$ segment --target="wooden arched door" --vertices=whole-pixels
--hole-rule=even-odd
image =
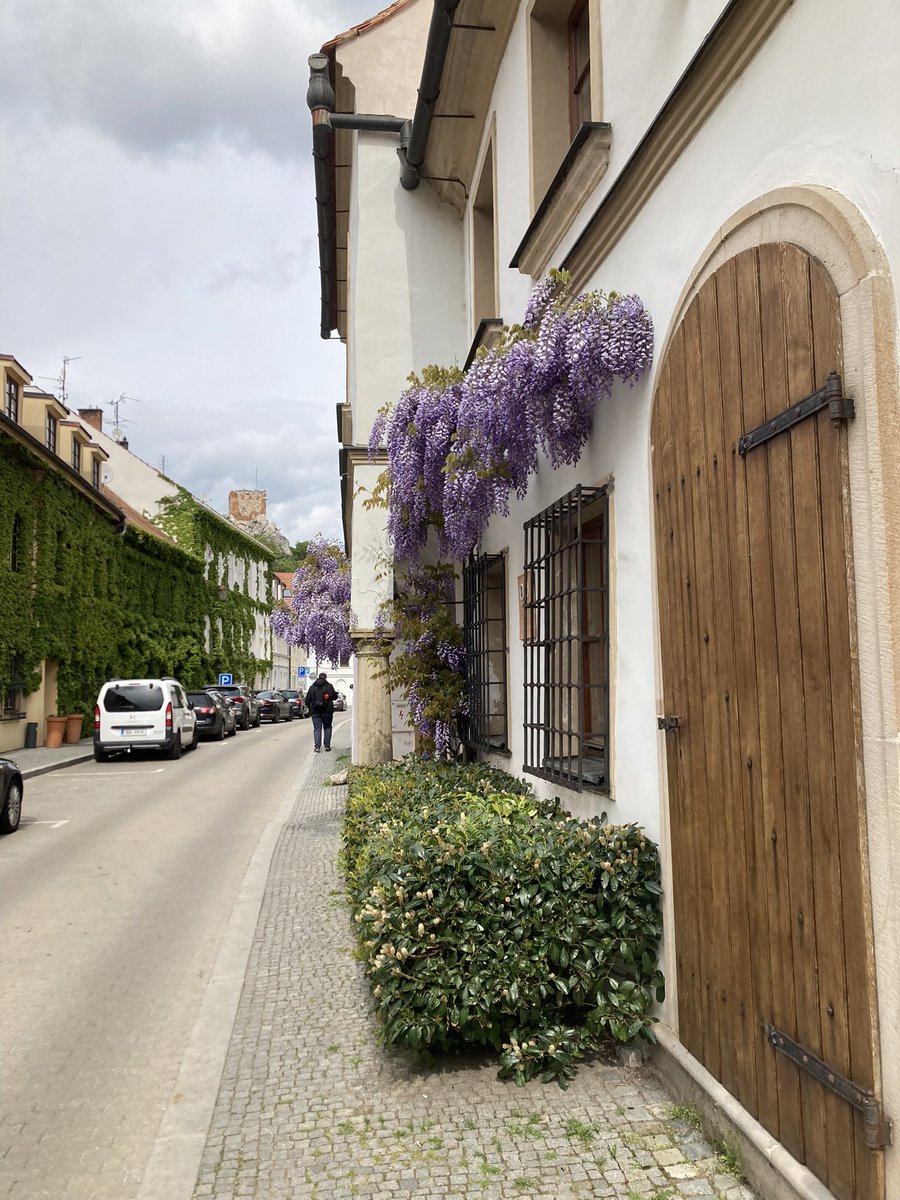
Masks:
[[[702,287],[669,344],[655,395],[651,435],[665,714],[678,720],[666,733],[680,1036],[687,1047],[794,1155],[806,1163],[842,1200],[882,1200],[884,1131],[877,1099],[877,1043],[856,679],[847,552],[850,542],[845,419],[831,420],[829,406],[766,424],[830,382],[836,418],[840,417],[841,336],[838,296],[823,266],[794,245],[772,244],[746,251],[722,266]]]

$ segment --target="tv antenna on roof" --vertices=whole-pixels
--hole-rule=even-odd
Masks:
[[[120,414],[120,410],[126,403],[133,402],[141,402],[138,398],[127,396],[123,391],[117,399],[109,402],[108,407],[112,407],[114,420],[114,426],[111,431],[111,435],[114,440],[118,442],[123,440],[124,436],[124,432],[121,426],[125,424],[131,424],[136,423],[130,419],[122,418]]]
[[[63,356],[61,369],[59,375],[55,377],[46,377],[42,376],[38,378],[50,381],[55,382],[58,389],[58,398],[64,406],[68,407],[67,371],[69,363],[73,361],[79,361],[82,356]]]

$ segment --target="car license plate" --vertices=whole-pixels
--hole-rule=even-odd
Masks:
[[[148,727],[128,727],[119,729],[120,736],[127,737],[135,737],[142,736],[146,731]]]

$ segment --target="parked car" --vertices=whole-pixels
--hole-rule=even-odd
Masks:
[[[342,693],[336,692],[333,703],[334,712],[343,712],[347,710],[346,698]]]
[[[290,721],[294,719],[294,710],[291,702],[280,690],[266,689],[257,693],[256,697],[258,701],[261,719],[276,723],[282,720]]]
[[[14,833],[19,826],[24,788],[22,776],[15,761],[7,758],[0,758],[0,833]]]
[[[295,718],[308,718],[310,714],[303,693],[294,689],[282,689],[282,695],[290,700]]]
[[[200,738],[207,737],[222,741],[227,736],[234,736],[237,731],[237,717],[233,706],[222,696],[215,692],[199,691],[201,692],[188,692],[188,699],[195,712]]]
[[[133,748],[161,750],[168,758],[178,759],[184,749],[196,749],[199,739],[196,717],[182,685],[176,679],[127,679],[106,682],[102,687],[95,707],[94,724],[94,757],[97,762],[104,762],[115,752]]]
[[[251,726],[258,727],[260,723],[259,705],[255,696],[247,686],[242,684],[235,685],[205,685],[203,691],[215,692],[225,697],[234,708],[237,720],[238,728],[245,730]]]

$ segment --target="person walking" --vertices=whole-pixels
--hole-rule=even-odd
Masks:
[[[314,737],[314,752],[319,753],[324,740],[324,751],[331,752],[331,745],[335,690],[328,681],[326,673],[321,672],[306,694],[306,702],[312,718]]]

